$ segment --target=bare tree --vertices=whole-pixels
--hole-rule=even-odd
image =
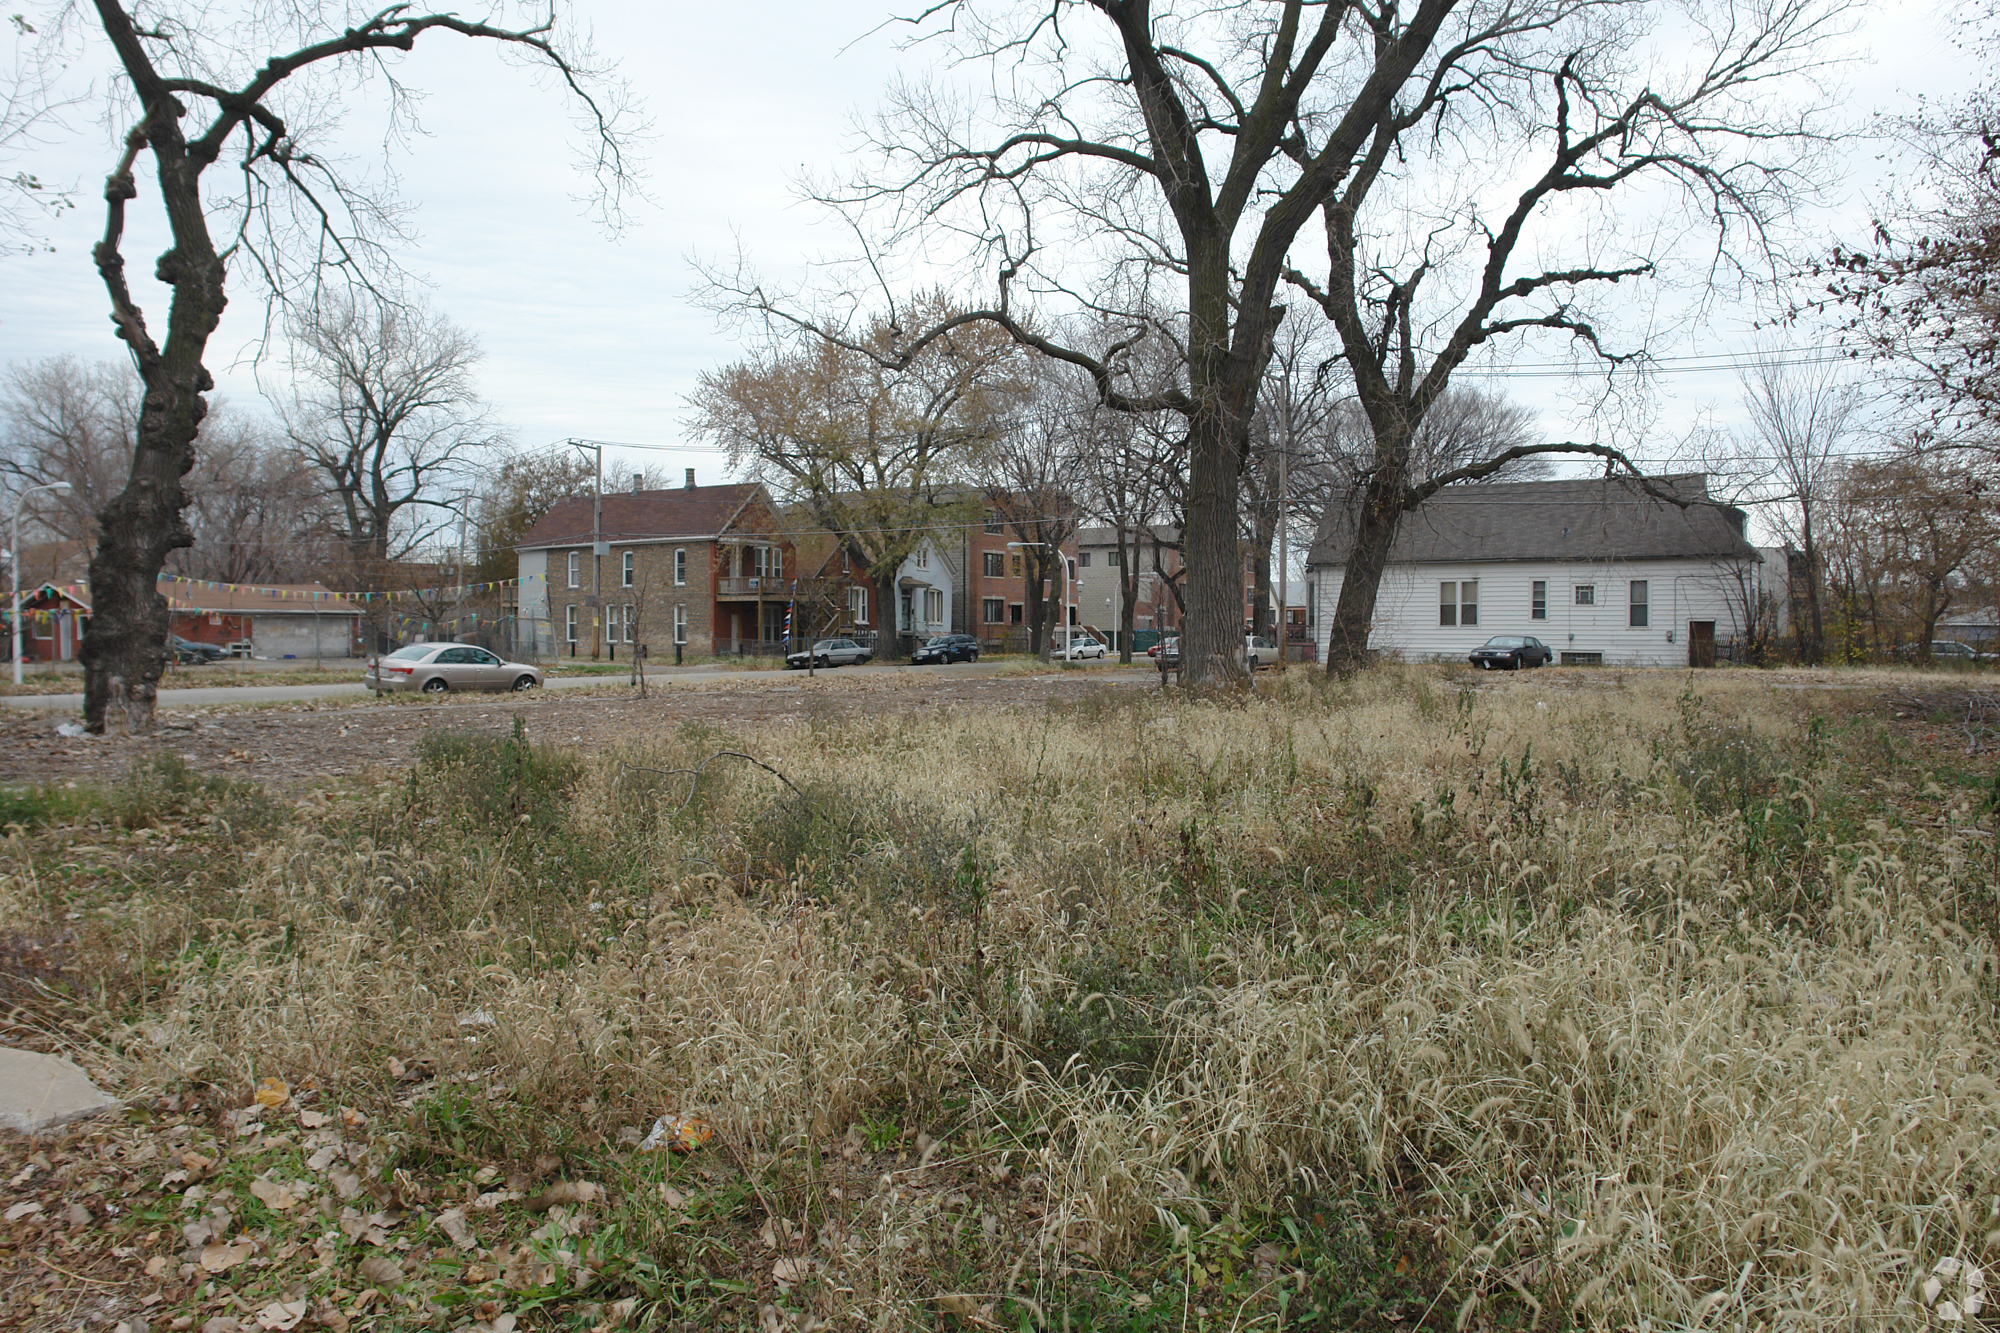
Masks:
[[[1616,227],[1529,226],[1569,198],[1598,203],[1627,183],[1671,182],[1732,239],[1763,236],[1798,184],[1778,158],[1804,138],[1778,99],[1782,79],[1807,71],[1843,0],[1729,3],[1711,14],[1596,0],[1419,0],[1408,9],[1287,0],[1256,6],[1081,0],[997,5],[941,0],[916,20],[952,59],[991,65],[1000,93],[970,109],[961,96],[919,88],[900,92],[877,137],[879,169],[826,199],[886,223],[889,247],[969,236],[1000,281],[997,302],[934,326],[899,320],[898,358],[972,319],[998,322],[1026,345],[1087,370],[1112,408],[1180,413],[1187,420],[1187,678],[1196,685],[1241,680],[1238,492],[1248,433],[1288,280],[1331,318],[1375,437],[1374,457],[1335,624],[1332,670],[1361,661],[1383,565],[1401,515],[1441,486],[1486,473],[1411,474],[1410,439],[1464,360],[1487,341],[1532,330],[1557,331],[1609,357],[1577,293],[1653,273]],[[1122,356],[1150,330],[1137,315],[1117,338],[1084,347],[1043,335],[1023,317],[1023,302],[1073,291],[1079,254],[1171,278],[1182,287],[1184,380],[1167,391],[1135,395],[1120,383]],[[857,346],[837,317],[801,314],[748,279],[724,280],[742,303]],[[1676,47],[1699,52],[1686,74],[1630,53],[1652,13],[1672,14]],[[1293,247],[1316,216],[1327,232],[1327,269],[1316,279],[1290,263]],[[1554,444],[1535,448],[1621,457],[1605,446]],[[1534,260],[1569,249],[1551,268]]]
[[[105,363],[88,365],[70,356],[8,366],[0,392],[0,467],[5,469],[10,490],[61,481],[70,483],[71,491],[56,494],[42,506],[43,524],[59,541],[88,553],[96,536],[96,514],[120,488],[131,459],[139,412],[140,386],[128,367]]]
[[[578,106],[600,192],[612,218],[629,176],[619,149],[617,96],[591,93],[602,77],[584,54],[558,46],[553,10],[540,10],[519,28],[395,6],[361,17],[345,6],[250,0],[242,13],[190,0],[139,6],[123,0],[94,0],[90,7],[121,68],[107,117],[127,127],[105,186],[105,229],[92,257],[110,298],[112,319],[145,387],[127,486],[104,506],[91,571],[94,616],[80,654],[86,669],[85,726],[149,729],[164,656],[169,612],[155,582],[170,552],[191,542],[185,483],[213,381],[202,360],[226,303],[230,269],[277,294],[305,293],[331,268],[359,280],[387,263],[398,215],[395,200],[362,191],[317,141],[336,125],[342,97],[371,83],[384,90],[398,125],[409,125],[412,90],[399,64],[415,46],[447,33],[494,43],[549,70]],[[154,267],[154,276],[172,290],[163,336],[150,324],[128,277],[123,249],[128,208],[140,195],[138,174],[144,154],[171,242]]]
[[[476,392],[473,373],[482,355],[476,339],[419,303],[390,302],[370,293],[331,293],[311,310],[301,310],[289,323],[297,392],[285,411],[287,434],[320,475],[337,518],[336,535],[352,585],[362,587],[378,579],[390,561],[404,558],[437,536],[453,519],[452,485],[464,482],[505,437]]]
[[[1051,609],[1047,594],[1061,589],[1060,550],[1075,536],[1082,519],[1081,497],[1086,475],[1086,439],[1093,426],[1094,395],[1078,398],[1077,385],[1053,365],[1039,365],[1027,370],[1028,399],[996,435],[982,466],[987,501],[1021,544],[1026,578],[1026,609],[1031,653],[1039,655],[1048,643]]]
[[[195,466],[189,473],[190,504],[186,514],[195,541],[169,556],[168,571],[189,577],[226,582],[305,582],[323,579],[336,554],[318,482],[307,459],[262,423],[218,406],[203,422]]]
[[[1768,354],[1738,375],[1754,437],[1738,442],[1755,478],[1745,499],[1766,504],[1785,537],[1796,544],[1802,557],[1804,615],[1793,622],[1801,660],[1811,666],[1823,662],[1825,649],[1824,574],[1820,541],[1821,512],[1844,473],[1844,455],[1853,443],[1863,403],[1862,394],[1837,364],[1798,365]]]
[[[40,34],[26,16],[18,13],[7,16],[11,53],[10,69],[0,79],[0,243],[30,251],[51,247],[37,234],[41,220],[76,206],[72,190],[47,183],[30,171],[13,165],[61,128],[61,112],[76,100],[64,98],[57,89],[65,54],[60,34]]]
[[[1837,495],[1829,497],[1845,511],[1845,527],[1869,547],[1861,563],[1875,577],[1867,595],[1877,647],[1884,650],[1908,639],[1918,660],[1928,662],[1937,624],[1962,593],[1966,568],[2000,544],[2000,505],[1990,484],[1978,471],[1923,450],[1906,448],[1887,458],[1849,461],[1843,468]]]
[[[473,574],[481,582],[517,577],[518,571],[517,543],[559,499],[591,493],[594,475],[592,462],[574,449],[559,448],[515,455],[487,472],[472,504],[478,531],[478,555]]]

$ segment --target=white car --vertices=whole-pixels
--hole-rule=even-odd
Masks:
[[[1085,636],[1077,636],[1070,639],[1066,660],[1081,660],[1093,658],[1106,658],[1108,650],[1104,643],[1096,639]],[[1065,660],[1064,646],[1059,638],[1051,647],[1051,658],[1058,660]]]
[[[1258,636],[1245,635],[1246,665],[1249,670],[1254,671],[1265,665],[1275,665],[1279,659],[1279,649],[1276,645]]]

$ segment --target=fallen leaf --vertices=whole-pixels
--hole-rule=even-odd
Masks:
[[[144,1270],[147,1277],[158,1279],[167,1271],[168,1259],[163,1255],[154,1255],[146,1264]]]
[[[802,1257],[783,1257],[774,1262],[772,1273],[774,1279],[782,1283],[793,1284],[804,1280],[812,1271],[812,1260]]]
[[[469,1265],[463,1270],[462,1281],[467,1285],[478,1285],[492,1280],[495,1276],[494,1270],[482,1264],[475,1263]]]
[[[239,1333],[241,1326],[240,1320],[232,1316],[215,1316],[205,1321],[201,1327],[201,1333]]]
[[[268,1076],[259,1080],[254,1093],[254,1101],[260,1106],[270,1108],[280,1107],[290,1100],[290,1089],[284,1080],[275,1076]]]
[[[15,1222],[42,1211],[44,1206],[39,1202],[31,1201],[15,1204],[6,1210],[4,1217],[7,1222]]]
[[[604,1192],[601,1186],[591,1182],[566,1182],[559,1182],[537,1193],[526,1201],[524,1206],[531,1211],[541,1212],[557,1205],[587,1205],[601,1198]]]
[[[324,1113],[310,1110],[301,1110],[298,1115],[298,1120],[301,1127],[309,1130],[318,1129],[328,1124],[331,1117]]]
[[[225,1245],[219,1242],[210,1242],[200,1251],[199,1264],[208,1273],[220,1274],[227,1271],[251,1256],[255,1247],[246,1241]]]
[[[350,1128],[359,1128],[365,1125],[368,1119],[365,1113],[348,1107],[341,1107],[339,1113],[342,1124]]]
[[[306,1164],[309,1169],[318,1172],[323,1172],[340,1157],[340,1148],[334,1144],[327,1144],[320,1147],[307,1158]]]
[[[288,1330],[297,1326],[304,1318],[308,1303],[303,1299],[287,1302],[272,1302],[258,1311],[257,1320],[259,1328],[266,1330]]]
[[[65,1213],[65,1219],[71,1226],[80,1226],[87,1225],[93,1221],[93,1216],[87,1207],[79,1203],[71,1203]]]
[[[290,1184],[259,1178],[250,1182],[249,1190],[259,1201],[275,1211],[282,1212],[288,1211],[297,1205],[299,1197]]]
[[[361,1261],[358,1270],[363,1278],[376,1286],[391,1287],[403,1283],[405,1275],[399,1264],[386,1256],[375,1255]]]
[[[344,1201],[350,1201],[356,1198],[362,1191],[361,1179],[357,1173],[344,1167],[335,1166],[328,1173],[328,1179],[338,1196]]]
[[[475,1248],[477,1240],[466,1220],[466,1216],[461,1208],[452,1208],[438,1215],[437,1224],[460,1250],[469,1250]]]

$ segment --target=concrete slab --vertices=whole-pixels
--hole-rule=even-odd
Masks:
[[[120,1107],[120,1102],[96,1087],[79,1067],[65,1058],[0,1046],[0,1128],[31,1134]]]

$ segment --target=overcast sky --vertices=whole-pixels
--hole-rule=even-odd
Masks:
[[[430,284],[433,304],[484,343],[483,389],[524,446],[575,437],[660,446],[665,450],[608,452],[606,472],[695,466],[703,482],[724,479],[720,456],[686,450],[684,400],[699,372],[741,356],[743,348],[686,298],[697,280],[691,258],[726,258],[740,246],[766,274],[801,274],[816,256],[844,252],[846,236],[793,194],[800,173],[833,174],[853,142],[852,122],[875,107],[900,61],[892,33],[874,31],[888,14],[880,0],[834,0],[774,5],[588,0],[576,6],[647,102],[656,129],[644,152],[653,196],[620,239],[608,239],[585,217],[560,101],[477,43],[426,40],[404,71],[426,93],[423,137],[397,160],[420,240],[404,262]],[[81,207],[51,227],[54,254],[0,256],[0,364],[66,353],[95,361],[119,356],[88,252],[103,213],[93,194],[113,157],[107,133],[85,114],[60,144],[6,166],[84,187]],[[1864,11],[1849,109],[1908,112],[1918,91],[1954,97],[1973,77],[1930,5],[1884,2]],[[253,356],[263,315],[246,297],[232,305],[207,359],[226,396],[245,408],[258,406]],[[1704,410],[1732,411],[1733,374],[1665,376],[1658,406],[1662,437]],[[1827,227],[1863,236],[1869,192],[1881,188],[1880,145],[1858,143]],[[1552,438],[1579,428],[1560,379],[1525,375],[1496,382],[1543,413]],[[1705,339],[1683,351],[1736,352],[1749,344],[1745,318],[1723,309]],[[150,271],[158,237],[135,233],[125,251],[134,272]],[[156,286],[141,296],[157,329],[165,324]],[[101,46],[86,53],[86,72],[107,67]]]

